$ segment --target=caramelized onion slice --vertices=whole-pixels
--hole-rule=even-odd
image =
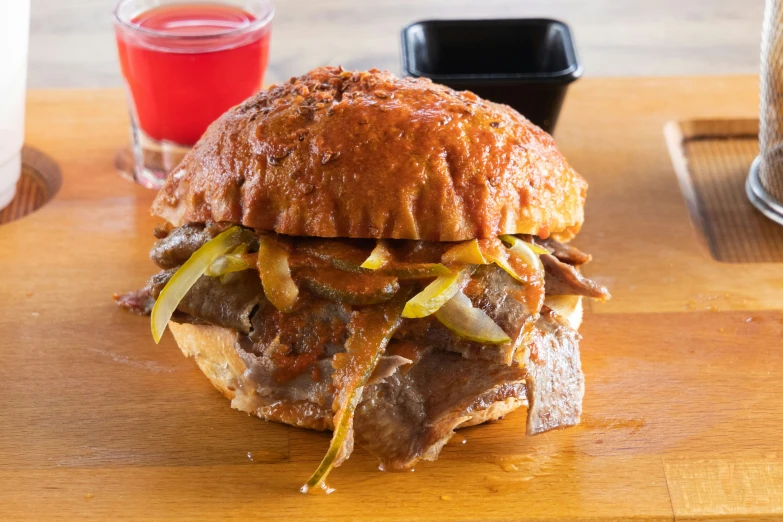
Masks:
[[[350,335],[345,345],[345,353],[335,354],[333,361],[334,370],[333,382],[339,391],[336,400],[338,407],[334,419],[334,430],[328,451],[317,469],[300,491],[306,493],[317,487],[330,491],[325,485],[324,481],[333,468],[340,465],[349,455],[352,450],[354,413],[362,397],[363,388],[373,373],[393,334],[400,324],[400,314],[407,296],[401,292],[397,297],[388,303],[379,306],[369,307],[354,311],[348,326]]]
[[[484,265],[490,263],[483,254],[477,240],[473,239],[458,244],[448,249],[443,255],[441,259],[443,263],[448,264],[477,265]]]
[[[248,232],[238,226],[234,226],[216,236],[198,249],[191,256],[175,273],[161,291],[156,301],[151,314],[151,328],[153,337],[156,343],[159,342],[172,315],[181,301],[190,289],[215,261],[241,244],[248,241]]]
[[[511,253],[523,261],[525,265],[531,267],[537,272],[543,275],[544,271],[544,267],[539,255],[534,249],[539,249],[541,248],[516,238],[515,238],[516,240],[509,249]],[[544,251],[543,254],[548,254],[548,251]]]
[[[439,308],[456,294],[463,286],[472,271],[470,268],[464,268],[444,276],[440,276],[407,302],[402,313],[403,318],[419,318],[428,316],[436,312]]]
[[[393,260],[392,254],[385,242],[382,240],[378,240],[375,247],[368,258],[360,265],[363,268],[375,270],[382,267]]]
[[[459,291],[435,313],[435,317],[446,327],[461,337],[485,344],[502,344],[511,341],[509,337],[483,310],[473,307],[469,298]]]
[[[298,289],[292,278],[288,261],[289,252],[282,243],[272,236],[262,236],[259,240],[258,267],[265,295],[270,302],[280,311],[287,312],[292,310],[298,297]]]
[[[509,259],[510,263],[518,273],[523,273],[526,279],[525,294],[526,303],[533,313],[538,313],[543,305],[545,294],[545,289],[544,285],[545,277],[545,273],[543,264],[539,256],[533,249],[531,244],[518,239],[513,244],[509,250],[511,255]]]

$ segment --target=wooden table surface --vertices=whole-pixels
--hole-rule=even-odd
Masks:
[[[783,413],[783,272],[778,264],[730,264],[714,262],[696,238],[666,150],[662,129],[667,120],[696,117],[749,117],[757,112],[757,80],[754,76],[668,79],[584,79],[570,90],[556,137],[561,149],[590,183],[586,225],[576,243],[596,256],[586,272],[611,288],[614,298],[607,304],[590,306],[583,325],[582,355],[587,385],[582,426],[525,438],[523,411],[511,414],[502,422],[460,431],[435,463],[421,463],[412,474],[378,472],[376,460],[360,449],[329,478],[338,491],[328,496],[304,496],[297,491],[327,449],[328,435],[264,422],[236,411],[178,351],[168,333],[159,347],[152,342],[147,321],[116,309],[110,294],[138,287],[155,269],[147,259],[154,223],[147,210],[153,194],[118,177],[113,170],[114,153],[127,142],[125,103],[120,90],[30,92],[26,141],[54,157],[61,165],[65,183],[56,199],[36,214],[0,227],[0,519],[147,518],[246,518],[362,520],[553,519],[782,519],[783,515],[783,446],[780,424]]]
[[[414,20],[437,18],[548,17],[560,19],[571,25],[587,76],[752,74],[758,71],[763,0],[464,0],[273,0],[276,6],[267,83],[279,83],[314,67],[329,64],[362,69],[377,67],[399,73],[399,30]],[[110,13],[118,0],[32,0],[29,85],[36,88],[69,87],[104,87],[121,85]]]

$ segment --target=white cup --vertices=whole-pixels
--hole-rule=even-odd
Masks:
[[[13,199],[21,170],[21,151],[24,140],[24,114],[29,30],[30,22],[30,0],[0,0],[0,210],[6,207]]]

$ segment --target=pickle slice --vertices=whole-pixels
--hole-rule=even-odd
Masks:
[[[485,239],[478,241],[479,247],[484,257],[490,262],[495,264],[504,270],[516,280],[524,284],[528,281],[523,274],[518,273],[515,269],[509,262],[509,258],[510,254],[508,249],[497,239]]]
[[[467,267],[444,276],[440,276],[407,302],[401,315],[405,318],[419,318],[428,316],[436,312],[441,306],[455,295],[463,286],[472,271]]]
[[[509,261],[517,273],[522,273],[526,279],[525,294],[526,303],[533,313],[538,313],[543,305],[545,294],[545,274],[544,267],[539,255],[533,250],[533,245],[515,237],[516,240],[509,250],[510,255]]]
[[[452,272],[447,267],[440,263],[389,263],[375,272],[385,275],[393,276],[403,280],[412,279],[422,279],[448,275]]]
[[[503,269],[516,280],[522,283],[527,283],[533,278],[543,277],[543,264],[538,256],[531,247],[532,245],[513,236],[501,236],[505,238],[511,238],[506,242],[514,244],[508,249],[496,240],[482,240],[479,247],[486,258]]]
[[[376,304],[389,301],[400,288],[397,278],[373,273],[365,274],[349,273],[332,268],[322,268],[318,269],[306,268],[298,271],[296,276],[306,288],[316,295],[325,299],[346,304],[359,306]]]
[[[485,344],[501,344],[509,342],[510,338],[483,310],[473,307],[469,298],[459,290],[454,296],[435,312],[435,317],[446,327],[461,337]]]
[[[366,250],[337,239],[312,239],[301,242],[297,247],[297,251],[329,263],[336,268],[349,272],[364,273],[369,272],[360,265],[367,255]]]
[[[334,368],[333,381],[339,392],[336,399],[337,409],[334,419],[334,429],[329,448],[317,469],[301,489],[301,493],[307,493],[319,487],[330,493],[324,482],[333,468],[340,465],[349,455],[352,450],[354,413],[361,400],[363,388],[374,371],[394,332],[400,324],[400,314],[406,295],[401,293],[397,298],[381,306],[364,308],[354,312],[349,325],[350,335],[345,345],[345,353],[336,354],[333,362]]]

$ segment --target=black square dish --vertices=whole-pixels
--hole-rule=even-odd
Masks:
[[[469,90],[484,98],[509,105],[548,132],[553,132],[569,84],[581,75],[582,69],[578,59],[570,30],[566,24],[552,19],[495,19],[491,20],[429,20],[412,23],[402,30],[402,64],[404,73],[409,76],[425,77],[459,90]]]

